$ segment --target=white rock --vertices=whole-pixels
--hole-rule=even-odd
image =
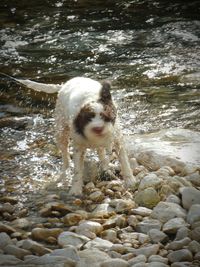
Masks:
[[[80,233],[84,231],[88,231],[93,233],[98,234],[102,232],[103,228],[101,224],[97,222],[91,221],[85,221],[83,222],[82,222],[78,225],[76,229],[76,233]]]
[[[177,203],[175,204],[180,204],[181,202],[179,198],[180,197],[178,197],[175,195],[172,194],[168,196],[166,200],[166,202]]]
[[[135,264],[139,263],[143,264],[147,261],[147,257],[144,255],[139,255],[137,256],[136,256],[129,260],[128,262],[130,265],[131,266],[135,266]]]
[[[173,218],[178,217],[182,218],[186,218],[186,213],[184,209],[182,208],[177,204],[176,203],[164,202],[161,201],[156,207],[155,206],[151,215],[151,217],[159,220],[159,221],[164,223]]]
[[[193,258],[192,253],[187,249],[182,249],[180,250],[174,251],[168,254],[168,258],[171,263],[176,262],[188,261],[191,262]]]
[[[195,204],[191,206],[187,215],[187,222],[190,224],[194,224],[192,223],[200,221],[200,204]]]
[[[13,243],[12,242],[12,241],[10,237],[7,233],[3,232],[1,233],[0,234],[0,249],[2,249],[8,245]]]
[[[131,210],[131,211],[133,214],[143,216],[143,217],[151,215],[152,211],[153,210],[145,207],[138,207]]]
[[[58,244],[62,247],[64,247],[70,245],[77,247],[81,247],[84,243],[90,241],[90,239],[83,235],[81,235],[71,232],[65,231],[67,232],[62,232],[58,237]]]
[[[200,204],[200,191],[193,187],[184,187],[180,189],[180,191],[182,195],[182,202],[183,206],[185,209],[189,209],[193,204]]]
[[[127,263],[125,260],[121,259],[110,259],[108,260],[107,260],[99,265],[101,266],[99,267],[129,267],[128,261]]]
[[[141,254],[146,256],[148,258],[149,256],[157,254],[159,250],[159,245],[155,244],[153,245],[148,245],[137,249],[131,248],[127,248],[129,252],[133,254],[135,256],[141,255]]]
[[[10,265],[14,266],[18,264],[23,263],[23,261],[19,259],[12,255],[8,255],[0,254],[0,266],[5,266],[3,265],[12,266]]]
[[[149,230],[148,234],[150,238],[153,243],[159,243],[157,242],[164,243],[167,241],[168,241],[168,236],[164,233],[161,231],[157,229],[152,229],[150,230]]]
[[[71,258],[69,259],[76,261],[80,260],[80,257],[78,256],[78,252],[76,248],[70,245],[62,249],[56,249],[51,253],[49,254],[52,256],[63,256],[67,258]]]
[[[148,230],[155,229],[160,230],[162,225],[160,221],[155,219],[146,219],[137,224],[136,228],[135,228],[137,232],[141,232],[146,234],[150,231]]]
[[[107,240],[101,239],[103,238],[96,237],[96,238],[88,242],[84,245],[84,248],[88,249],[95,248],[102,250],[105,250],[110,249],[113,245],[113,243]]]
[[[77,262],[76,267],[90,267],[88,266],[95,267],[99,267],[100,263],[109,259],[110,259],[110,256],[106,253],[100,250],[95,248],[90,248],[92,249],[87,249],[78,252],[78,256],[80,257],[80,261]]]
[[[187,226],[187,224],[183,218],[175,218],[171,219],[164,224],[163,227],[163,232],[172,234],[176,233],[179,228],[183,226]]]
[[[152,187],[156,189],[159,188],[160,184],[161,186],[162,180],[163,179],[161,179],[154,173],[150,173],[144,177],[141,181],[139,185],[138,191],[139,190],[143,190],[149,187]]]

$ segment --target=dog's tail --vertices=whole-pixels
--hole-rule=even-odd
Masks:
[[[62,85],[63,84],[47,84],[35,82],[27,79],[17,79],[13,77],[3,73],[0,73],[2,75],[7,78],[15,81],[16,82],[36,91],[48,93],[55,93],[59,91],[61,89]]]

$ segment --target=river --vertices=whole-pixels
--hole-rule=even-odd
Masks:
[[[100,80],[107,79],[112,82],[113,95],[119,107],[119,112],[124,128],[124,133],[128,135],[152,133],[162,129],[183,128],[195,131],[200,131],[200,23],[199,19],[200,9],[199,1],[145,1],[117,1],[112,0],[104,1],[81,0],[73,1],[36,1],[6,1],[2,0],[0,4],[0,72],[19,78],[24,78],[46,83],[61,83],[75,76],[85,76]],[[1,75],[0,86],[0,120],[11,120],[1,128],[1,171],[2,177],[0,190],[10,192],[17,189],[22,192],[36,188],[42,181],[50,179],[55,176],[60,166],[60,157],[54,145],[52,112],[55,100],[42,95],[37,96]],[[12,117],[23,122],[13,123]],[[12,176],[13,182],[9,181]]]

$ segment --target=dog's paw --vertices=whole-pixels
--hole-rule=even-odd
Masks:
[[[71,189],[70,189],[68,194],[70,195],[68,196],[75,197],[82,197],[82,188],[71,187]]]
[[[116,177],[114,173],[110,170],[108,170],[104,171],[106,170],[102,171],[100,175],[100,179],[104,181],[112,181],[110,180],[116,179]]]
[[[133,176],[127,176],[129,177],[124,177],[125,181],[125,185],[126,189],[131,189],[129,190],[135,191],[137,187],[137,182],[135,177]]]

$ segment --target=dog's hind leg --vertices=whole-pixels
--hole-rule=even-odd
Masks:
[[[70,159],[68,147],[69,143],[69,129],[68,125],[67,125],[60,105],[57,103],[55,111],[55,122],[56,140],[58,149],[61,151],[62,157],[62,175],[64,175],[66,171],[69,166],[69,163]]]

